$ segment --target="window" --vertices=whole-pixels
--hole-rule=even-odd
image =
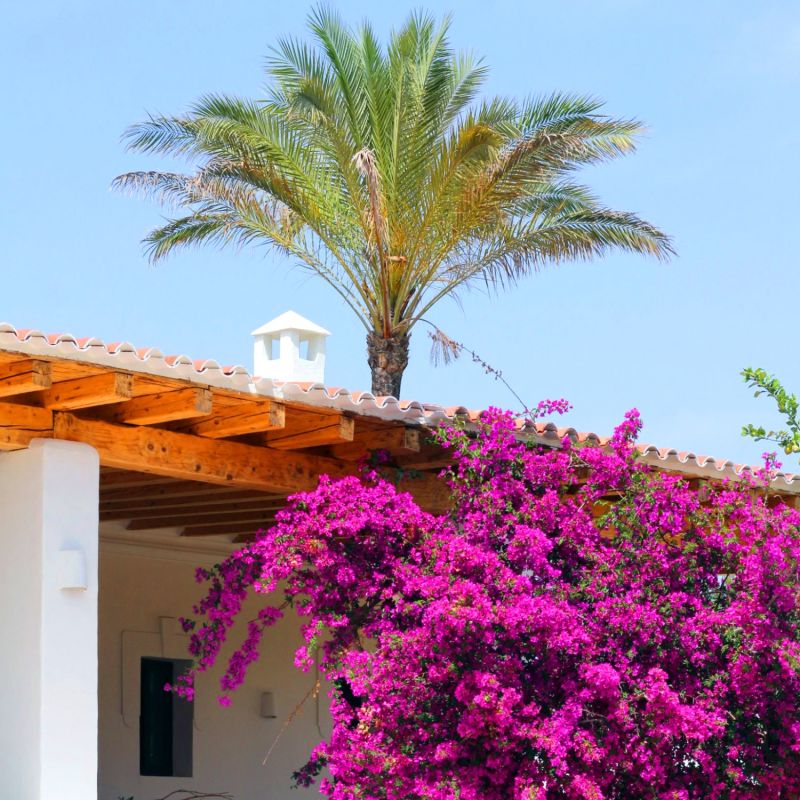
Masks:
[[[156,658],[141,658],[140,754],[140,774],[144,776],[161,776],[192,777],[193,703],[164,690],[164,684],[175,682],[176,678],[189,668],[191,661]]]

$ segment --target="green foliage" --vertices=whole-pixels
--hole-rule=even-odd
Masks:
[[[754,396],[767,395],[773,399],[779,412],[786,420],[788,430],[768,431],[763,426],[745,425],[742,430],[742,435],[753,438],[757,441],[768,441],[776,443],[787,454],[800,453],[800,406],[796,395],[788,393],[779,380],[762,369],[745,368],[741,373],[748,386],[755,389]]]
[[[500,97],[478,98],[488,67],[471,53],[453,51],[447,39],[449,20],[438,23],[427,14],[413,12],[383,47],[368,22],[352,30],[332,11],[319,7],[308,18],[312,42],[290,38],[279,40],[268,62],[266,97],[257,101],[219,95],[204,96],[183,116],[154,116],[130,128],[124,137],[132,151],[181,157],[190,163],[190,174],[156,171],[126,173],[115,180],[115,186],[152,197],[183,211],[149,234],[145,241],[153,261],[187,245],[266,243],[330,283],[367,329],[386,338],[405,335],[438,301],[477,283],[501,288],[547,264],[595,257],[615,248],[665,258],[672,252],[668,236],[636,215],[607,208],[572,178],[577,169],[631,153],[641,126],[637,121],[604,116],[596,99],[560,94],[518,101]]]

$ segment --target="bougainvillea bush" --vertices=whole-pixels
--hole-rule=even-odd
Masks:
[[[222,676],[222,702],[243,681],[264,630],[289,611],[303,617],[305,645],[296,655],[297,667],[308,670],[317,658],[331,686],[332,732],[294,777],[303,786],[319,779],[321,792],[336,800],[475,800],[791,798],[800,796],[800,624],[799,613],[800,514],[765,491],[767,472],[755,481],[691,487],[678,476],[651,471],[637,461],[634,441],[641,423],[632,411],[605,446],[545,448],[518,439],[511,414],[490,410],[476,430],[446,428],[437,435],[453,452],[451,515],[431,516],[377,473],[335,481],[322,479],[316,491],[296,496],[271,530],[213,570],[198,572],[211,588],[184,628],[191,631],[195,671],[210,668],[250,592],[264,593],[264,605]],[[176,689],[191,695],[193,672]]]

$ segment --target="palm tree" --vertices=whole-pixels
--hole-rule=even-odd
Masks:
[[[440,301],[480,281],[492,289],[509,285],[547,263],[592,258],[614,248],[666,258],[672,251],[667,235],[634,214],[609,210],[571,177],[577,168],[632,152],[640,123],[601,115],[595,99],[559,94],[519,102],[501,97],[477,98],[488,68],[469,53],[454,53],[447,38],[449,24],[415,12],[382,48],[369,23],[350,30],[333,11],[319,8],[308,17],[314,45],[294,39],[281,39],[268,62],[268,94],[258,101],[216,95],[204,97],[182,116],[153,116],[126,131],[127,145],[135,151],[184,157],[190,164],[190,174],[156,171],[132,172],[117,177],[114,185],[170,203],[186,212],[152,231],[144,240],[151,259],[157,262],[176,248],[204,243],[268,243],[331,284],[365,327],[373,394],[398,396],[407,361],[411,329]]]

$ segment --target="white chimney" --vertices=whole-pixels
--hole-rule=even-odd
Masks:
[[[251,333],[255,337],[254,350],[254,376],[284,381],[324,382],[326,338],[330,335],[328,331],[293,311],[287,311]]]

